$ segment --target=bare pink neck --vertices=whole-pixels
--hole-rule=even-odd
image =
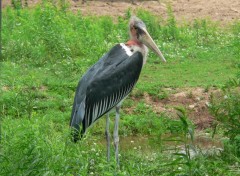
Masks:
[[[137,45],[141,47],[142,47],[142,43],[136,40],[130,40],[125,43],[127,46]]]

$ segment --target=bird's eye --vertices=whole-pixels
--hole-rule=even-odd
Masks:
[[[138,27],[134,26],[133,26],[135,30],[138,30]]]

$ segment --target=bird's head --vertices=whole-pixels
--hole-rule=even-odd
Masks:
[[[149,34],[146,28],[146,26],[143,21],[135,16],[132,16],[130,20],[129,26],[130,36],[132,40],[135,40],[141,43],[142,43],[152,50],[165,62],[166,62],[165,58],[164,57],[159,49]]]

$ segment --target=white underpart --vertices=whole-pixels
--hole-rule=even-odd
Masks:
[[[134,45],[128,46],[123,43],[120,43],[120,44],[125,51],[128,56],[132,56],[134,53],[138,51],[142,53],[143,57],[143,65],[145,64],[147,60],[148,48],[144,45],[142,45],[142,47],[137,46],[139,45]]]
[[[93,122],[96,118],[96,114],[97,104],[98,103],[94,104],[93,109],[93,118],[92,116],[93,120]]]
[[[107,109],[107,96],[104,100],[103,111],[104,113]]]
[[[99,111],[97,116],[100,116],[102,113],[102,101],[100,101],[100,103],[99,108],[100,106]]]

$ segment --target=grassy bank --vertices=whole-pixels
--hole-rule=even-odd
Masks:
[[[120,131],[120,136],[139,135],[147,135],[151,140],[144,145],[155,145],[154,152],[147,153],[139,148],[120,151],[121,170],[116,169],[113,154],[110,163],[106,162],[105,147],[102,143],[104,132],[104,117],[90,129],[86,138],[75,145],[70,141],[68,126],[75,88],[82,74],[106,52],[117,43],[127,41],[128,37],[127,25],[130,14],[126,12],[126,18],[120,18],[115,22],[109,17],[82,16],[80,11],[77,15],[65,10],[46,3],[30,9],[17,9],[6,8],[3,12],[2,40],[3,46],[3,57],[0,63],[0,108],[2,135],[0,147],[0,175],[114,175],[153,175],[239,175],[239,166],[235,164],[240,159],[232,154],[212,155],[200,155],[192,160],[188,154],[182,154],[176,151],[176,155],[164,152],[164,134],[170,134],[175,136],[173,140],[181,139],[178,143],[185,146],[185,150],[188,150],[189,142],[186,138],[194,127],[183,113],[180,120],[172,120],[163,114],[155,114],[151,107],[147,106],[143,100],[136,102],[129,97],[125,102],[121,116]],[[230,78],[234,77],[239,69],[240,49],[240,23],[236,22],[223,27],[206,20],[196,20],[191,24],[177,25],[174,17],[169,9],[169,19],[165,21],[146,12],[140,10],[137,15],[145,21],[150,33],[162,51],[168,62],[163,65],[154,54],[150,53],[148,62],[135,89],[134,97],[146,92],[157,97],[161,88],[166,87],[220,87]],[[130,114],[126,109],[136,104],[136,108]]]

